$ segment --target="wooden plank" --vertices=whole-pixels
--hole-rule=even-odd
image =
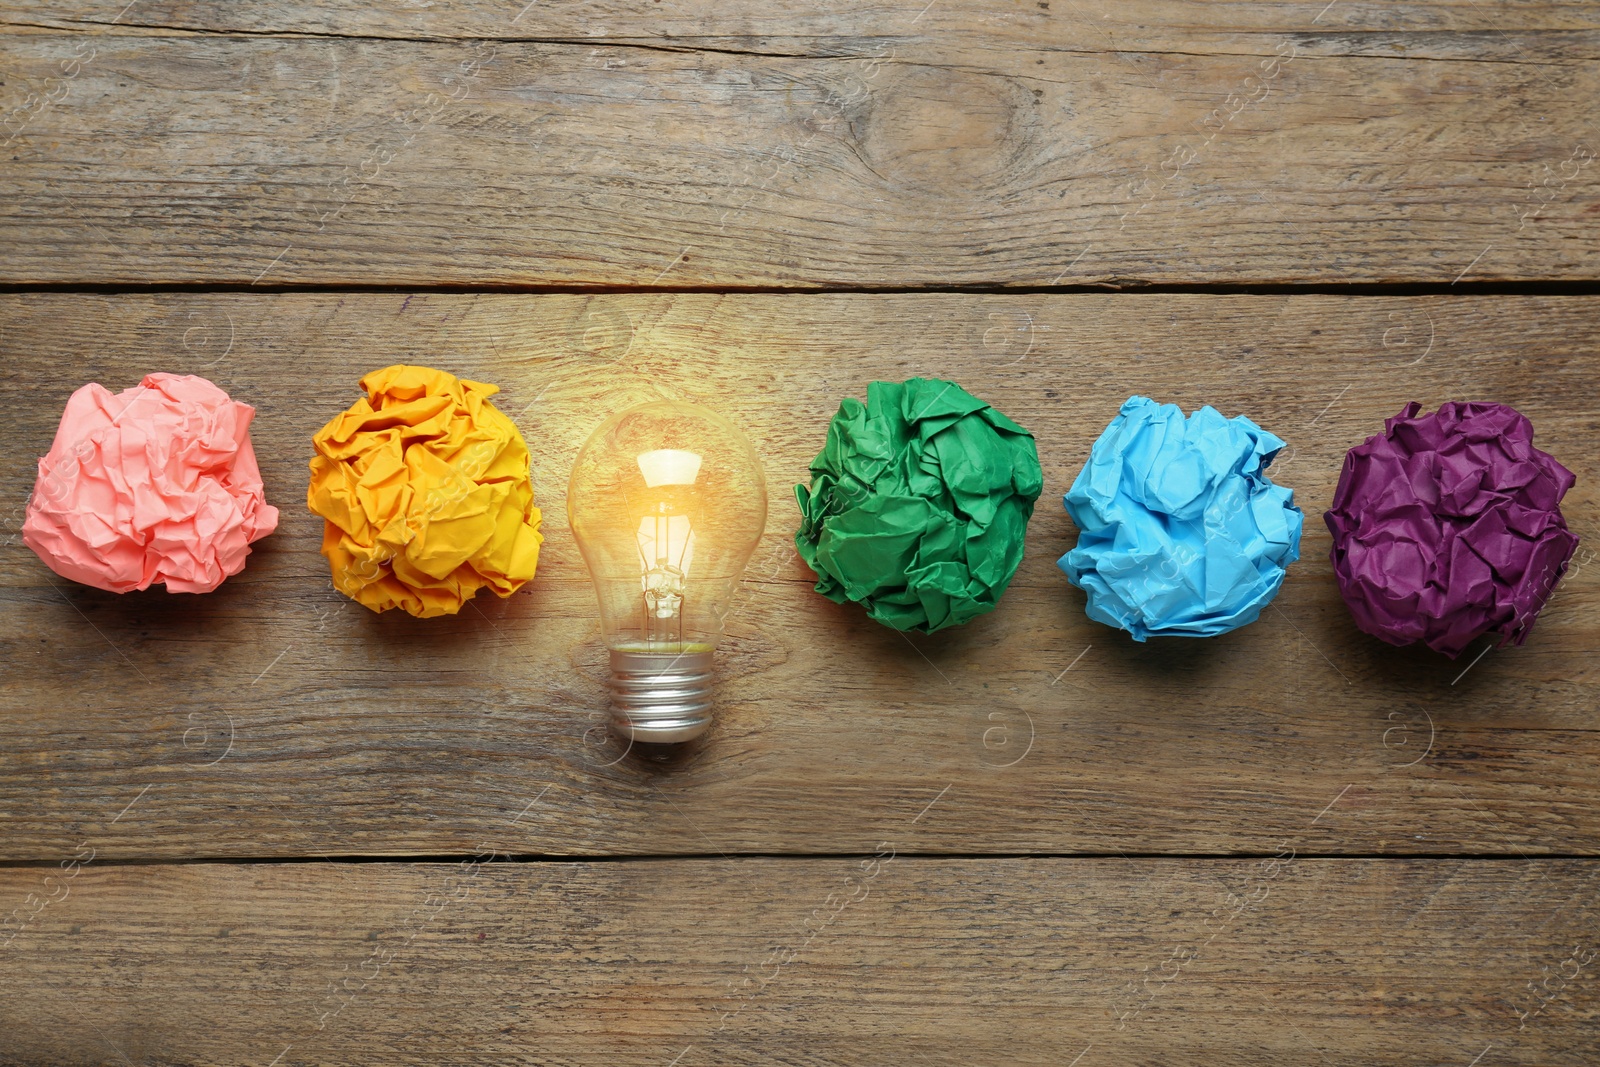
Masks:
[[[1549,2],[1261,3],[1143,0],[1100,13],[1068,0],[998,10],[983,0],[789,9],[773,4],[453,4],[371,9],[359,4],[112,2],[97,12],[63,0],[6,0],[0,22],[13,36],[0,58],[0,237],[6,247],[0,282],[779,286],[1593,279],[1600,245],[1594,162],[1600,139],[1587,105],[1600,94],[1600,17],[1593,6]]]
[[[1313,852],[1572,854],[1600,849],[1599,606],[1593,538],[1600,510],[1597,300],[1572,297],[769,295],[502,296],[373,294],[11,295],[0,297],[5,368],[0,411],[14,444],[0,455],[0,857],[53,860],[87,837],[107,857],[457,854],[526,810],[502,847],[541,854],[857,852],[939,796],[920,829],[927,847],[949,852],[1256,852],[1289,835]],[[586,575],[569,536],[562,499],[572,456],[603,413],[662,394],[711,403],[742,423],[765,457],[772,501],[770,522],[729,623],[717,726],[665,765],[604,739],[604,655]],[[1393,649],[1356,631],[1333,583],[1322,521],[1344,453],[1412,398],[1431,406],[1460,397],[1513,403],[1536,422],[1539,442],[1579,475],[1564,510],[1585,544],[1526,646],[1450,661],[1423,649]],[[1046,480],[1022,569],[1000,609],[953,633],[905,637],[815,595],[789,540],[798,518],[791,497],[841,397],[863,394],[867,380],[953,376],[1037,433]],[[376,616],[335,592],[319,552],[321,521],[303,509],[311,433],[356,396],[362,373],[393,361],[425,362],[499,385],[532,450],[547,539],[536,580],[506,602],[485,595],[451,619]],[[1085,619],[1082,599],[1053,564],[1076,537],[1058,502],[1109,416],[1130,392],[1252,416],[1291,442],[1274,470],[1308,512],[1301,559],[1263,620],[1219,640],[1140,644]],[[253,433],[269,495],[284,517],[244,571],[212,595],[106,594],[58,580],[16,537],[23,508],[66,396],[89,379],[120,390],[154,369],[204,373],[259,410]]]
[[[1600,1048],[1596,995],[1595,861],[1331,860],[1283,855],[1259,861],[1078,859],[920,859],[900,854],[923,835],[902,823],[862,859],[543,863],[89,866],[45,889],[43,868],[0,870],[0,902],[63,892],[0,952],[8,979],[0,1007],[0,1063],[539,1063],[616,1065],[982,1063],[1095,1067],[1120,1063],[1339,1064],[1442,1063],[1589,1065]]]

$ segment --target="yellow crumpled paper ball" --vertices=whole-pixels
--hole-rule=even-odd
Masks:
[[[514,423],[487,400],[500,389],[421,366],[395,365],[367,374],[360,382],[367,395],[316,432],[307,507],[326,520],[322,552],[330,561],[335,588],[376,612],[398,607],[419,618],[453,614],[485,585],[502,597],[509,596],[534,576],[540,543],[541,511],[533,505],[529,452]]]

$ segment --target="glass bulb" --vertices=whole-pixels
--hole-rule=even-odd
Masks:
[[[768,505],[761,462],[746,437],[725,418],[699,405],[659,400],[612,415],[589,437],[574,463],[567,495],[570,526],[590,573],[598,598],[604,643],[610,651],[613,722],[622,734],[643,742],[680,742],[699,736],[710,726],[712,703],[712,659],[738,581],[764,530]]]

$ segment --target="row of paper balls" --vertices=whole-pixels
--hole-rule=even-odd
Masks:
[[[1578,544],[1559,509],[1575,475],[1533,444],[1531,423],[1509,406],[1457,401],[1424,416],[1413,402],[1347,455],[1327,521],[1338,585],[1360,629],[1396,645],[1420,641],[1453,657],[1485,633],[1521,644]],[[951,381],[871,382],[865,402],[845,399],[797,497],[802,517],[795,544],[825,598],[862,604],[872,618],[895,629],[934,632],[993,610],[1021,561],[1025,530],[1044,480],[1030,432]],[[316,433],[307,505],[326,520],[323,547],[337,589],[377,612],[397,607],[422,618],[455,612],[482,587],[506,597],[533,577],[541,540],[525,445],[514,424],[488,400],[498,388],[423,367],[396,365],[362,378],[366,395]],[[1244,416],[1227,419],[1208,405],[1191,414],[1137,395],[1128,399],[1099,437],[1064,501],[1080,536],[1059,566],[1087,595],[1087,615],[1143,641],[1151,636],[1213,636],[1253,622],[1274,597],[1299,552],[1303,513],[1265,471],[1285,442]],[[266,502],[248,430],[254,411],[201,377],[153,374],[119,395],[91,383],[72,394],[29,501],[22,537],[48,566],[70,580],[121,593],[163,582],[171,592],[207,592],[243,568],[251,543],[276,529],[278,511]]]

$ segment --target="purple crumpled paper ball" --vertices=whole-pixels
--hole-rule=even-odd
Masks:
[[[1415,401],[1386,422],[1385,432],[1348,451],[1326,523],[1333,537],[1332,562],[1343,596],[1361,630],[1397,646],[1419,641],[1454,659],[1482,634],[1497,633],[1501,643],[1522,644],[1578,544],[1559,510],[1560,500],[1576,481],[1574,473],[1533,445],[1531,422],[1509,406],[1486,402],[1451,402],[1420,418]]]

